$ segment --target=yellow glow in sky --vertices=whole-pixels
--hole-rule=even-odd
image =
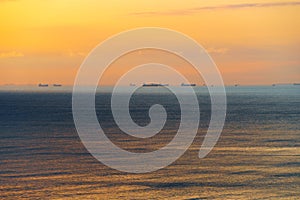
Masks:
[[[239,0],[227,1],[223,0],[203,1],[176,1],[172,0],[158,1],[140,1],[135,0],[127,1],[118,0],[108,1],[86,0],[0,0],[0,84],[36,84],[40,82],[49,83],[59,83],[72,85],[78,68],[86,55],[98,44],[107,38],[122,31],[139,27],[152,26],[170,28],[188,35],[198,41],[202,46],[208,50],[219,68],[226,84],[263,84],[300,82],[300,25],[300,1],[243,1]]]

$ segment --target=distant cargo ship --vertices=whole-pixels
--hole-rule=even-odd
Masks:
[[[181,86],[192,86],[192,87],[197,85],[193,83],[191,84],[182,83]]]
[[[295,83],[292,85],[300,85],[300,83]]]
[[[145,83],[141,86],[146,87],[158,87],[165,86],[169,86],[169,84],[165,84],[155,83]]]
[[[42,83],[38,84],[38,87],[48,87],[48,84],[40,84]]]
[[[61,87],[63,85],[59,84],[53,84],[54,87]]]

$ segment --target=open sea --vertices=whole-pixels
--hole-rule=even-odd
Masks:
[[[198,158],[199,149],[207,130],[210,117],[210,100],[207,88],[203,87],[195,87],[201,112],[201,118],[198,133],[193,143],[183,156],[167,167],[151,173],[133,174],[118,171],[110,168],[99,162],[85,149],[75,129],[72,112],[72,87],[42,88],[30,86],[0,86],[0,199],[162,199],[300,199],[300,86],[294,85],[276,85],[275,87],[269,86],[250,86],[226,87],[228,107],[226,121],[221,137],[212,151],[203,159]],[[180,108],[175,95],[162,88],[140,88],[132,97],[130,103],[130,112],[133,120],[140,126],[145,126],[150,122],[148,111],[152,104],[161,104],[165,107],[168,114],[166,123],[162,131],[153,137],[146,139],[140,139],[124,134],[117,126],[113,119],[110,107],[110,88],[99,89],[96,95],[96,108],[99,122],[108,137],[117,145],[129,151],[142,153],[156,150],[168,144],[175,135],[180,123]]]

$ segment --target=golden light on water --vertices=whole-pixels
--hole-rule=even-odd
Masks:
[[[299,181],[300,151],[299,146],[300,92],[299,85],[291,83],[300,83],[300,1],[261,0],[249,1],[237,0],[187,1],[167,0],[163,1],[117,0],[105,1],[85,0],[0,0],[0,192],[0,199],[198,199],[296,199],[300,197]],[[84,146],[76,130],[72,108],[72,86],[80,65],[92,49],[108,38],[118,33],[141,27],[162,27],[180,32],[194,39],[206,49],[213,59],[220,71],[226,86],[227,109],[225,125],[221,136],[212,151],[204,159],[199,159],[199,150],[209,126],[211,118],[211,99],[206,86],[201,78],[187,61],[173,54],[158,50],[147,49],[130,52],[111,63],[99,83],[103,87],[99,87],[94,99],[97,118],[106,135],[114,144],[127,151],[138,153],[152,152],[165,146],[174,138],[182,119],[178,98],[162,87],[140,87],[130,100],[130,115],[136,124],[143,126],[151,122],[149,115],[149,106],[160,102],[165,106],[168,117],[163,130],[155,136],[144,139],[125,134],[116,124],[111,112],[110,91],[121,75],[137,65],[146,63],[164,63],[176,69],[192,83],[198,84],[193,89],[196,93],[200,109],[200,123],[196,137],[192,144],[180,158],[170,165],[151,173],[134,174],[122,172],[108,167],[94,158]],[[160,79],[162,83],[179,86],[179,90],[185,91],[167,70],[153,64],[153,69],[137,70],[129,75],[139,87],[147,75]],[[185,45],[170,41],[171,45],[177,45],[188,51]],[[50,87],[37,87],[39,83],[47,83]],[[91,141],[99,145],[102,141]],[[63,85],[55,87],[54,83]]]

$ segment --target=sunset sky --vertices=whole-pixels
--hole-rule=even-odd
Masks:
[[[122,31],[135,28],[152,26],[172,29],[183,33],[193,38],[203,46],[211,55],[218,67],[223,77],[225,84],[259,85],[263,84],[300,82],[300,1],[256,0],[252,1],[230,0],[232,1],[218,0],[203,1],[195,0],[182,1],[166,0],[162,1],[120,0],[101,1],[95,0],[0,0],[0,85],[9,84],[18,84],[57,83],[72,85],[78,69],[84,58],[94,47],[107,38]]]

